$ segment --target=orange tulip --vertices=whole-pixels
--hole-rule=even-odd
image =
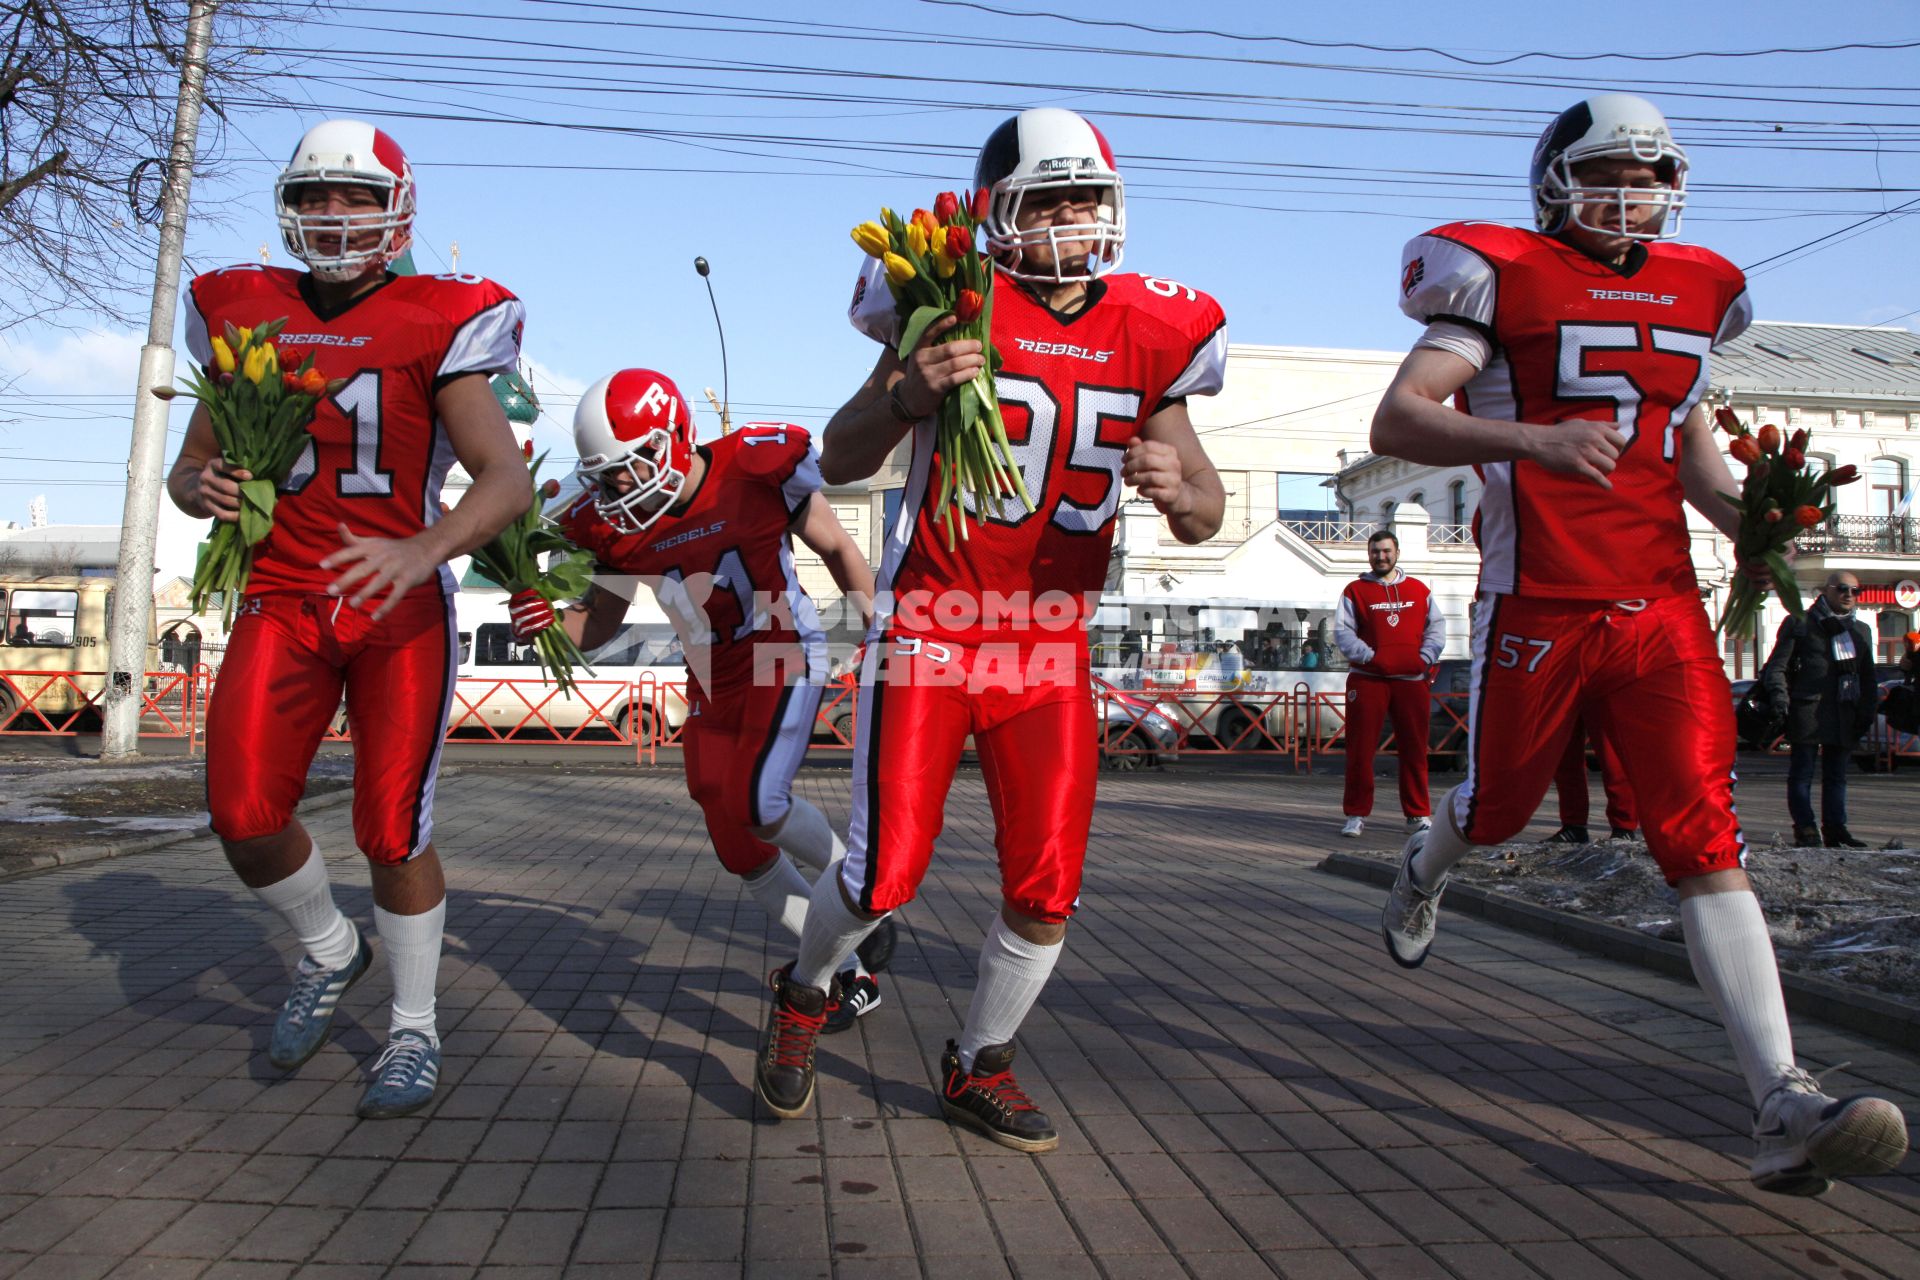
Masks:
[[[1779,452],[1782,436],[1779,428],[1772,424],[1765,424],[1758,431],[1758,439],[1761,449],[1768,454],[1773,454]]]
[[[1751,435],[1742,435],[1736,437],[1729,446],[1729,452],[1735,459],[1750,466],[1760,461],[1763,455],[1760,446]]]
[[[1811,528],[1821,523],[1824,518],[1824,514],[1819,508],[1809,505],[1802,505],[1794,511],[1794,519],[1801,528]]]
[[[958,321],[963,324],[970,323],[978,318],[981,313],[984,303],[982,295],[972,289],[962,289],[956,300],[954,313]]]

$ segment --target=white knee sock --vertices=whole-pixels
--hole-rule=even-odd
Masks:
[[[809,802],[797,796],[791,799],[788,814],[770,838],[771,842],[791,855],[799,862],[816,870],[823,870],[846,852],[845,845],[831,827],[823,814]]]
[[[355,930],[333,901],[326,864],[317,847],[311,845],[308,859],[297,872],[275,883],[254,889],[257,898],[281,916],[315,962],[325,969],[342,969],[353,957],[356,945]]]
[[[1009,928],[998,913],[983,943],[976,987],[957,1047],[962,1068],[970,1072],[976,1053],[983,1048],[1010,1042],[1043,988],[1064,949],[1063,943],[1045,946],[1022,939]]]
[[[428,911],[413,915],[397,915],[375,905],[374,917],[387,957],[394,992],[389,1034],[406,1028],[422,1032],[438,1044],[436,1021],[437,972],[445,926],[446,904],[444,899]]]
[[[856,947],[879,923],[879,919],[866,919],[847,907],[840,884],[841,861],[836,861],[826,869],[815,884],[800,936],[799,954],[792,971],[793,980],[805,986],[825,988],[830,978],[843,968]]]
[[[783,927],[796,937],[801,934],[812,889],[787,855],[783,853],[759,876],[744,879],[743,883],[746,890],[762,907],[772,922]]]
[[[1465,857],[1472,847],[1455,827],[1453,797],[1450,792],[1434,810],[1432,827],[1427,831],[1422,851],[1412,860],[1412,879],[1418,888],[1429,893],[1447,871]]]
[[[1699,894],[1682,899],[1680,918],[1695,978],[1716,1006],[1757,1109],[1794,1062],[1791,1035],[1771,939],[1757,897],[1750,891]]]

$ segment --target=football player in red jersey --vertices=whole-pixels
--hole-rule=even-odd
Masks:
[[[1474,524],[1483,562],[1474,624],[1468,774],[1441,806],[1432,830],[1411,836],[1381,924],[1393,960],[1417,968],[1429,952],[1447,871],[1474,844],[1496,844],[1515,834],[1535,813],[1575,725],[1594,713],[1612,725],[1651,852],[1678,895],[1693,972],[1719,1010],[1757,1111],[1752,1181],[1767,1191],[1817,1196],[1837,1177],[1888,1171],[1908,1145],[1900,1109],[1876,1097],[1829,1098],[1796,1063],[1768,929],[1744,869],[1745,846],[1732,801],[1735,740],[1729,685],[1695,579],[1683,501],[1733,539],[1739,516],[1719,495],[1738,491],[1701,407],[1709,350],[1742,332],[1751,317],[1743,273],[1711,251],[1672,242],[1684,206],[1687,160],[1655,106],[1629,94],[1602,94],[1575,105],[1550,124],[1535,150],[1531,178],[1538,230],[1458,222],[1414,238],[1402,258],[1401,308],[1427,327],[1382,400],[1371,431],[1375,451],[1431,465],[1475,464],[1486,483]]]
[[[358,1112],[369,1119],[411,1113],[431,1101],[439,1069],[435,984],[446,910],[443,870],[431,841],[434,784],[458,660],[449,559],[483,544],[526,509],[531,497],[520,452],[488,377],[516,366],[523,323],[522,304],[504,288],[477,276],[397,277],[387,267],[408,245],[415,205],[412,169],[391,137],[365,123],[340,120],[317,125],[302,138],[274,188],[285,247],[308,271],[243,265],[198,276],[189,289],[187,346],[211,370],[210,335],[287,318],[277,343],[288,367],[313,352],[322,372],[347,384],[318,404],[310,446],[280,488],[271,535],[257,547],[245,598],[241,601],[208,716],[208,800],[213,825],[239,878],[286,920],[306,951],[270,1036],[269,1061],[290,1070],[321,1048],[340,997],[369,967],[370,945],[333,902],[325,860],[294,813],[316,748],[345,692],[355,756],[354,839],[371,864],[375,921],[389,960],[394,992],[390,1035]],[[241,472],[227,470],[203,406],[195,411],[167,484],[175,503],[190,516],[237,520]],[[453,510],[442,516],[440,484],[456,459],[474,481]]]
[[[1220,389],[1226,345],[1224,314],[1212,298],[1169,280],[1116,273],[1126,230],[1122,181],[1104,137],[1079,115],[1051,108],[1027,111],[996,128],[980,154],[975,186],[991,191],[985,245],[998,264],[992,337],[1005,362],[995,378],[1013,454],[1035,506],[972,511],[970,537],[949,549],[932,498],[936,409],[943,397],[985,368],[980,342],[936,342],[953,324],[942,320],[904,363],[895,355],[895,313],[877,262],[870,262],[855,299],[853,323],[885,348],[865,383],[827,426],[821,468],[830,481],[868,476],[910,435],[913,459],[901,509],[887,535],[875,620],[861,677],[849,851],[839,874],[816,884],[796,962],[773,975],[774,1002],[755,1080],[759,1094],[779,1116],[801,1115],[812,1099],[814,1035],[831,1008],[834,972],[876,922],[911,899],[926,873],[963,743],[971,732],[994,813],[1003,905],[987,932],[966,1024],[941,1059],[944,1114],[1015,1150],[1046,1151],[1059,1143],[1054,1125],[1015,1082],[1013,1037],[1056,963],[1079,892],[1093,805],[1097,750],[1084,623],[1105,579],[1116,514],[1128,485],[1163,513],[1182,542],[1202,542],[1219,528],[1225,496],[1186,416],[1185,397]]]
[[[653,590],[682,639],[691,677],[683,739],[688,790],[701,807],[719,860],[777,922],[797,937],[812,889],[793,859],[822,872],[846,850],[820,811],[791,787],[806,753],[828,675],[827,641],[813,604],[796,577],[791,540],[795,535],[821,558],[848,602],[868,616],[875,586],[866,560],[823,496],[816,451],[803,428],[779,423],[751,423],[698,446],[690,407],[671,378],[637,367],[604,377],[584,393],[576,411],[575,433],[586,490],[558,520],[565,535],[598,559],[595,586],[562,622],[574,641],[589,650],[611,641],[625,619],[638,578]],[[878,937],[843,979],[861,998],[844,1003],[841,1029],[881,1002],[873,976],[892,951],[892,932]],[[515,637],[529,640],[553,622],[553,610],[534,594],[514,599]]]

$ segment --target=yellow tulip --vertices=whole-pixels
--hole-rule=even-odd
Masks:
[[[889,281],[895,285],[902,285],[914,279],[918,274],[912,263],[896,253],[888,252],[882,258]]]
[[[860,224],[852,229],[851,235],[856,244],[869,255],[878,258],[891,248],[890,237],[885,227],[876,222],[869,221]]]
[[[221,373],[230,374],[234,372],[236,365],[234,353],[223,337],[214,337],[211,344],[216,368]]]
[[[945,226],[937,226],[928,236],[929,248],[934,255],[945,255],[949,229]]]
[[[242,370],[243,375],[251,382],[258,384],[267,376],[271,347],[259,346],[252,349],[247,353]]]
[[[926,254],[928,246],[928,236],[923,226],[917,222],[912,222],[907,225],[906,238],[907,246],[915,256],[922,256]]]
[[[943,252],[936,252],[931,256],[931,261],[937,276],[943,280],[952,278],[957,269],[956,261]]]
[[[236,332],[241,346],[243,347],[252,342],[253,329],[250,327],[242,327],[236,326]]]

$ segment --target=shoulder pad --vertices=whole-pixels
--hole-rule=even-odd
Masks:
[[[1484,223],[1456,223],[1434,229],[1410,240],[1403,251],[1399,284],[1399,305],[1404,313],[1423,324],[1439,320],[1455,321],[1489,334],[1493,327],[1499,267],[1524,246],[1512,238],[1524,234],[1513,228]]]
[[[854,328],[866,336],[890,348],[898,345],[899,325],[894,299],[881,262],[869,256],[864,258],[849,307],[849,318]]]

